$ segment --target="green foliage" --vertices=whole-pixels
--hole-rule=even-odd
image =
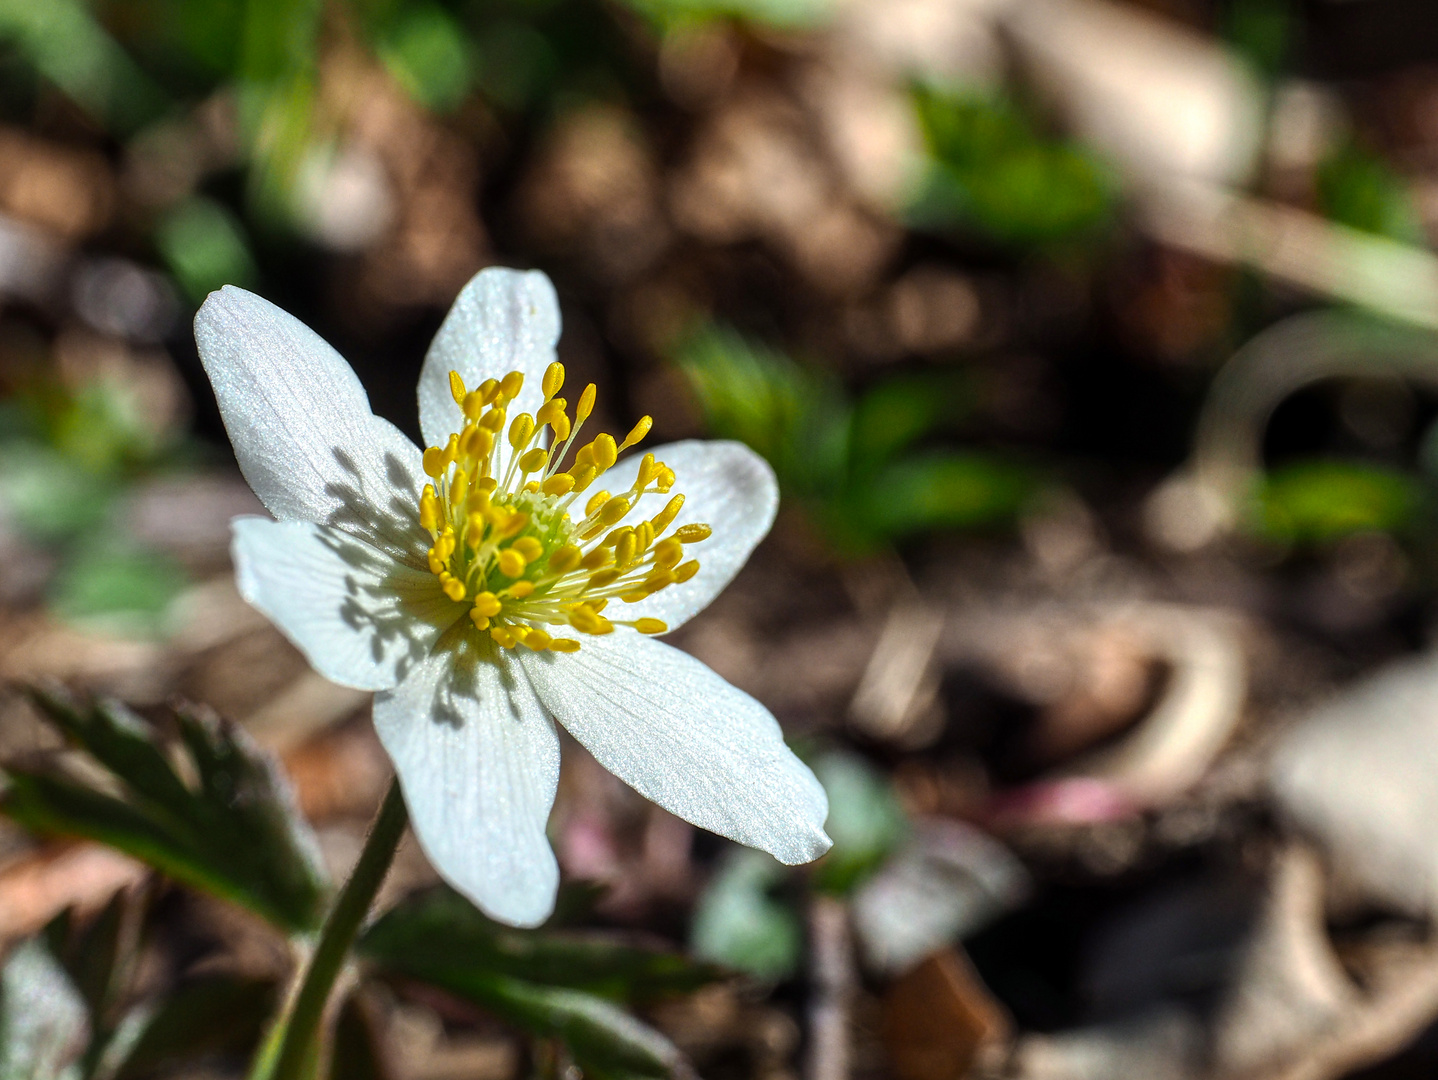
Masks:
[[[360,939],[357,950],[381,973],[425,982],[476,1003],[530,1033],[562,1040],[585,1071],[601,1076],[668,1076],[680,1059],[677,1051],[664,1037],[628,1015],[616,1002],[644,1001],[697,988],[720,976],[717,970],[675,954],[593,936],[546,930],[517,930],[492,922],[454,892],[442,887],[404,902],[377,921]]]
[[[1355,145],[1347,144],[1319,165],[1315,177],[1320,209],[1331,219],[1345,225],[1407,243],[1426,246],[1426,234],[1406,184],[1385,161]]]
[[[169,607],[185,585],[184,569],[168,556],[113,541],[109,543],[90,542],[61,566],[50,586],[49,601],[52,612],[69,621],[101,627],[119,633],[135,636],[159,635],[166,630]]]
[[[253,286],[258,275],[242,226],[232,213],[220,203],[203,197],[193,197],[173,208],[160,222],[155,235],[156,247],[187,296],[198,305],[212,291],[226,284]]]
[[[819,889],[846,896],[877,869],[897,848],[907,836],[907,821],[890,784],[885,777],[855,753],[831,752],[814,762],[814,770],[828,796],[830,811],[825,827],[834,843],[832,849],[816,866],[815,883]]]
[[[736,18],[783,29],[800,29],[819,25],[831,16],[836,8],[835,0],[626,0],[630,7],[660,25],[665,27],[722,18]]]
[[[1256,523],[1260,531],[1284,542],[1321,542],[1361,531],[1399,531],[1411,522],[1425,501],[1423,486],[1417,478],[1396,470],[1354,462],[1319,460],[1291,464],[1271,472],[1262,482],[1255,503]]]
[[[848,398],[834,380],[807,370],[784,356],[726,330],[709,328],[689,339],[675,356],[715,434],[747,443],[770,462],[786,495],[806,505],[837,549],[858,554],[906,537],[940,529],[981,527],[1008,521],[1037,486],[1033,471],[995,454],[914,446],[966,410],[962,387],[951,373],[892,378],[867,391],[855,401]]]
[[[694,914],[690,944],[697,955],[767,981],[787,979],[797,971],[803,945],[802,925],[793,907],[772,895],[790,878],[787,870],[767,853],[745,848],[730,851],[701,897]]]
[[[52,694],[35,693],[36,704],[69,741],[88,753],[107,775],[107,791],[77,778],[59,762],[5,768],[9,786],[0,799],[0,812],[39,833],[82,836],[113,846],[185,883],[236,902],[290,930],[310,930],[318,924],[327,887],[312,835],[294,808],[288,787],[274,765],[239,729],[207,714],[177,713],[176,721],[192,784],[170,759],[181,747],[163,747],[145,722],[115,702],[79,708]]]
[[[433,110],[446,111],[457,106],[471,86],[473,75],[470,46],[461,27],[449,13],[435,4],[406,5],[385,29],[383,38],[377,43],[378,54],[391,74],[413,99]]]
[[[909,209],[910,219],[918,225],[943,228],[959,227],[975,230],[997,241],[1020,247],[1044,247],[1090,237],[1112,217],[1117,189],[1112,177],[1081,147],[1043,135],[1012,102],[984,95],[946,95],[921,86],[913,91],[913,101],[931,155],[928,173]]]

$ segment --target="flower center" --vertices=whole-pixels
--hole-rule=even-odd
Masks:
[[[565,381],[562,364],[550,364],[543,378],[544,403],[535,414],[506,415],[524,383],[519,371],[468,390],[457,372],[450,372],[451,391],[466,420],[461,432],[450,435],[445,446],[425,449],[422,464],[429,478],[420,498],[420,522],[434,540],[427,560],[447,596],[470,607],[470,620],[502,647],[575,652],[581,647],[578,639],[552,636],[545,626],[565,626],[585,634],[607,634],[620,624],[650,635],[668,630],[659,619],[614,620],[603,613],[612,599],[631,604],[695,575],[700,563],[684,557],[684,546],[711,536],[709,525],[687,524],[666,536],[685,499],[676,493],[654,517],[626,524],[644,493],[668,493],[676,480],[672,469],[645,453],[631,489],[620,493],[598,490],[582,503],[583,516],[576,522],[569,509],[616,461],[619,453],[641,441],[653,424],[644,416],[620,444],[606,433],[579,447],[568,470],[559,469],[593,409],[596,391],[592,383],[581,394],[571,422],[565,399],[556,396]],[[511,450],[501,472],[495,444],[504,437]],[[553,452],[543,444],[546,427],[552,434]]]

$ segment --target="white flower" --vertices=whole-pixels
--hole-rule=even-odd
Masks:
[[[421,430],[431,447],[423,453],[389,422],[373,415],[361,384],[341,356],[302,323],[255,295],[230,286],[210,296],[195,319],[198,346],[243,474],[276,520],[237,518],[233,548],[240,590],[332,681],[375,692],[374,723],[398,773],[419,841],[440,874],[491,915],[517,925],[537,925],[552,911],[559,871],[545,832],[559,773],[558,721],[604,765],[650,799],[693,823],[798,864],[826,851],[826,796],[811,772],[789,751],[770,712],[688,655],[643,635],[676,627],[704,608],[734,575],[772,524],[778,498],[772,471],[738,443],[686,441],[615,460],[648,431],[648,417],[620,444],[607,434],[576,442],[595,395],[591,384],[571,409],[561,396],[564,369],[553,360],[560,320],[553,288],[543,273],[489,269],[466,285],[427,353],[418,388]],[[558,468],[570,446],[579,446],[566,472]]]

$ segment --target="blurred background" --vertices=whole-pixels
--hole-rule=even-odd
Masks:
[[[543,268],[559,288],[569,380],[598,382],[608,431],[652,413],[655,444],[692,435],[742,439],[774,464],[785,497],[778,525],[732,588],[672,639],[770,707],[830,790],[836,851],[816,868],[791,870],[668,818],[570,745],[551,832],[574,895],[560,914],[570,928],[647,940],[718,965],[702,990],[634,1006],[706,1078],[1426,1078],[1438,1068],[1438,422],[1438,23],[1423,0],[0,0],[0,680],[118,697],[157,723],[176,699],[215,709],[281,760],[333,873],[351,863],[389,775],[361,694],[325,683],[233,589],[227,520],[260,509],[236,471],[190,332],[206,292],[230,282],[256,291],[307,322],[352,361],[379,412],[419,439],[413,388],[425,348],[460,286],[486,264]],[[135,974],[111,1001],[146,1001],[215,970],[272,990],[289,962],[272,936],[101,847],[0,825],[0,942],[132,911]],[[348,1075],[423,1080],[631,1074],[525,1032],[525,1020],[390,981],[355,1014],[374,1053]],[[90,1054],[84,1076],[242,1076],[246,1049],[232,1038],[116,1066]],[[22,694],[0,694],[0,760],[48,761],[62,741]],[[435,881],[413,846],[402,849],[394,896]]]

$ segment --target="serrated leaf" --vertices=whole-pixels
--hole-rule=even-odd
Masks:
[[[359,952],[383,969],[440,984],[465,978],[475,971],[556,987],[563,987],[622,1001],[644,1001],[690,991],[722,977],[722,971],[709,964],[698,963],[680,953],[638,946],[595,933],[514,929],[492,921],[452,890],[441,887],[411,898],[383,916],[361,937]]]
[[[146,723],[117,703],[100,703],[82,710],[53,695],[35,694],[36,703],[69,740],[85,750],[110,773],[119,794],[99,790],[65,773],[59,765],[7,766],[8,788],[0,798],[0,811],[37,832],[87,837],[121,850],[178,880],[245,906],[287,930],[309,930],[318,925],[327,888],[314,837],[296,811],[288,785],[271,760],[238,728],[206,713],[177,713],[178,728],[198,781],[192,789],[178,773]]]
[[[89,1028],[86,1004],[58,962],[38,939],[21,942],[13,949],[0,972],[0,1076],[7,1080],[79,1080],[78,1060],[87,1045]]]

